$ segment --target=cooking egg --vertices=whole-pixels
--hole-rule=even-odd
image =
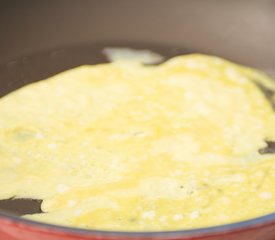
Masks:
[[[0,199],[19,198],[42,199],[42,213],[22,216],[29,219],[61,225],[105,230],[134,231],[176,230],[212,226],[241,221],[275,212],[275,156],[271,146],[275,141],[274,82],[262,72],[235,64],[217,57],[197,54],[191,54],[173,58],[157,66],[146,66],[134,61],[120,61],[112,63],[78,67],[64,72],[45,80],[28,85],[0,99]]]

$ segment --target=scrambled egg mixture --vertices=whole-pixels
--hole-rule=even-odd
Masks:
[[[158,66],[144,66],[140,64],[123,62],[78,67],[45,80],[23,87],[0,100],[0,199],[17,198],[43,199],[42,207],[43,213],[23,216],[30,219],[69,226],[108,230],[144,231],[186,229],[224,224],[248,219],[275,212],[275,156],[268,147],[275,141],[275,114],[271,104],[274,99],[275,83],[262,73],[215,57],[196,54],[176,57]]]

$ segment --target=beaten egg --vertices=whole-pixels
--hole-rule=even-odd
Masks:
[[[272,147],[275,141],[274,82],[262,72],[235,64],[217,57],[195,54],[175,57],[157,66],[145,66],[137,62],[120,62],[78,67],[59,74],[48,79],[28,85],[0,99],[0,199],[19,198],[42,199],[42,213],[25,215],[24,218],[60,225],[106,230],[133,231],[177,230],[220,225],[249,219],[275,212],[275,156]]]

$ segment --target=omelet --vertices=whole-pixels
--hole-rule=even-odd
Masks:
[[[157,66],[147,66],[136,62],[126,61],[78,67],[64,72],[45,80],[30,84],[0,99],[0,199],[19,198],[42,199],[42,213],[25,215],[24,218],[55,224],[82,228],[123,231],[151,231],[189,229],[213,226],[246,220],[275,212],[275,158],[273,146],[275,141],[274,82],[262,72],[232,63],[217,57],[197,54],[191,54],[173,58]]]

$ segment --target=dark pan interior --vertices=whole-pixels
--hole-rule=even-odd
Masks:
[[[57,73],[73,67],[85,64],[93,64],[107,62],[106,58],[102,53],[102,48],[111,46],[130,47],[137,49],[149,49],[159,53],[168,58],[181,54],[196,52],[218,55],[240,63],[261,69],[275,77],[275,0],[244,0],[240,1],[198,0],[170,0],[133,1],[123,0],[114,1],[102,0],[82,0],[36,1],[2,0],[0,10],[0,97],[26,84],[46,78]],[[41,212],[40,208],[41,200],[25,199],[0,200],[0,210],[17,215]],[[268,148],[258,150],[263,154],[270,154],[275,152],[274,143],[268,142]],[[273,94],[262,89],[267,97]]]
[[[60,72],[80,65],[104,63],[109,61],[103,53],[103,49],[107,47],[129,47],[135,49],[149,49],[162,55],[167,59],[177,55],[195,52],[194,51],[180,47],[163,45],[156,43],[149,43],[117,42],[103,42],[97,43],[92,42],[88,43],[82,43],[69,46],[64,46],[59,48],[55,48],[28,55],[0,64],[0,80],[1,84],[0,93],[0,97],[20,87],[32,82],[44,79]]]

